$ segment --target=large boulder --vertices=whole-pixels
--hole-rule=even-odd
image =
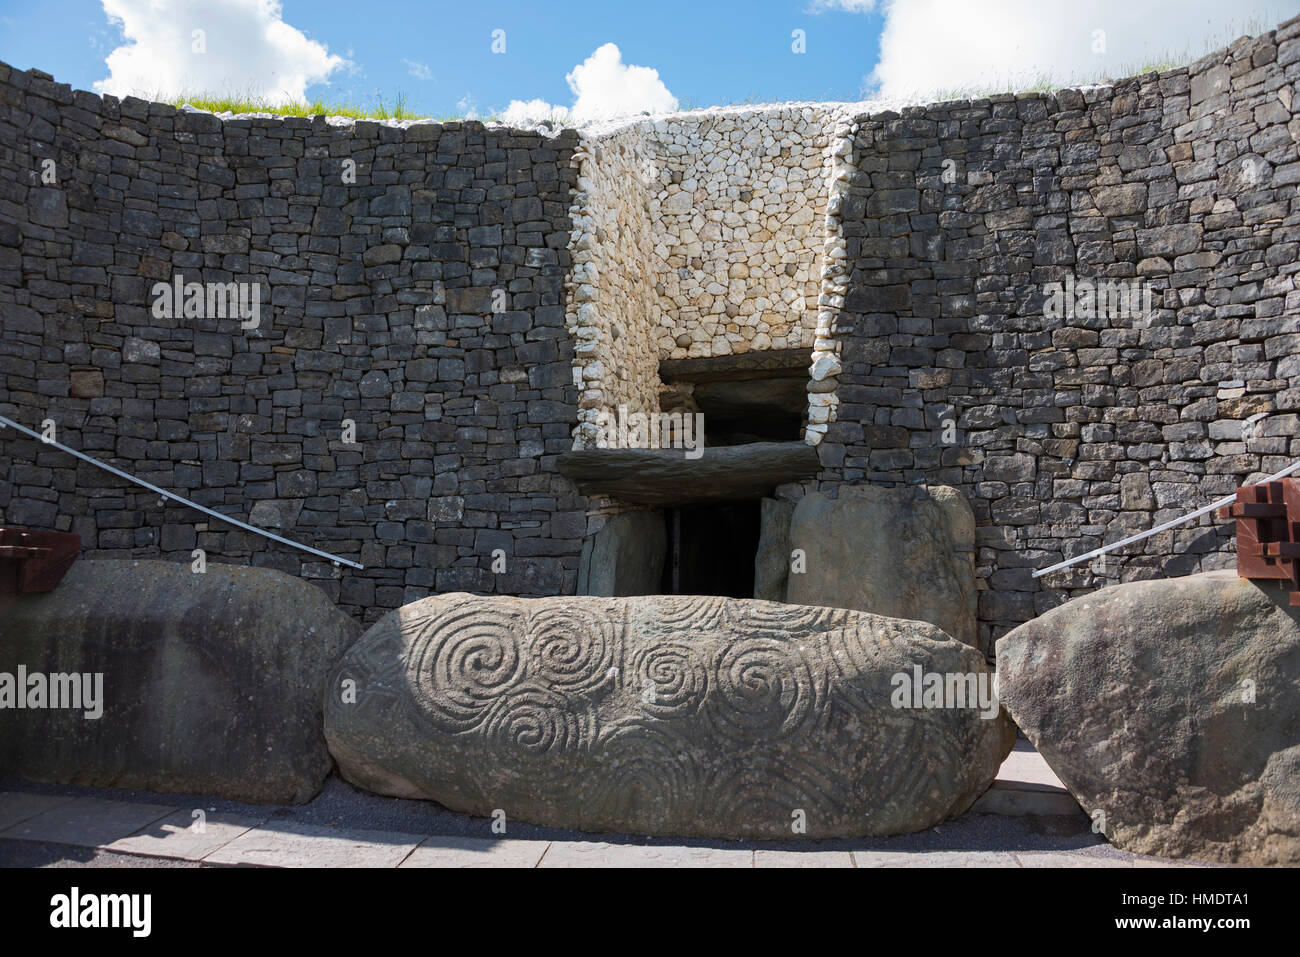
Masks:
[[[755,558],[755,575],[754,598],[775,601],[783,601],[787,591],[791,558],[790,525],[794,507],[790,502],[764,497],[761,501],[760,536]]]
[[[633,510],[615,515],[598,531],[584,540],[578,575],[578,592],[585,595],[614,596],[653,594],[660,590],[667,545],[667,535],[663,513],[657,510]]]
[[[1044,758],[1114,844],[1144,854],[1252,864],[1300,863],[1300,609],[1289,607],[1286,593],[1272,583],[1254,583],[1223,570],[1179,578],[1116,585],[1071,601],[1010,632],[996,643],[1001,701]]]
[[[957,490],[946,486],[913,487],[907,486],[843,485],[831,492],[813,493],[802,498],[793,511],[790,530],[790,547],[805,552],[806,571],[789,574],[785,600],[796,604],[838,606],[893,617],[931,622],[955,639],[974,646],[978,642],[974,554],[974,517],[969,505]]]
[[[992,676],[982,656],[926,623],[885,618],[852,611],[713,597],[519,598],[451,594],[418,601],[385,615],[344,655],[330,683],[325,706],[326,737],[345,779],[386,796],[430,799],[458,811],[588,831],[713,838],[857,837],[917,831],[964,811],[988,787],[1014,740],[1014,730],[999,708],[957,707],[911,707],[926,701],[899,698],[900,676],[948,675],[988,689]]]
[[[208,563],[205,573],[192,573],[190,565],[159,561],[78,561],[53,593],[0,596],[0,769],[0,773],[39,781],[215,795],[259,803],[302,803],[314,797],[332,766],[323,735],[321,701],[327,673],[362,629],[313,584],[270,569]],[[37,685],[56,685],[84,696],[77,707],[49,707],[33,708],[5,700],[6,694],[23,696],[23,705],[34,703]]]

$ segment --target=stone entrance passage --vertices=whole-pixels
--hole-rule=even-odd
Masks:
[[[802,441],[807,409],[810,354],[808,350],[795,349],[764,353],[748,353],[738,356],[660,361],[658,372],[662,386],[658,398],[661,410],[702,414],[709,446]]]
[[[755,564],[766,523],[762,502],[779,485],[809,479],[819,466],[815,450],[801,442],[761,442],[706,449],[702,457],[692,462],[673,450],[634,450],[602,449],[570,453],[560,457],[559,470],[574,480],[584,494],[608,496],[627,510],[611,516],[584,540],[576,589],[581,595],[625,596],[655,594],[703,594],[742,598],[755,598]]]
[[[706,595],[736,598],[772,597],[783,601],[777,583],[787,558],[779,555],[772,569],[756,574],[761,542],[776,542],[771,509],[763,507],[778,487],[815,478],[820,463],[814,449],[803,440],[809,379],[807,350],[794,350],[663,361],[659,364],[658,411],[697,419],[695,433],[706,440],[698,456],[673,448],[643,449],[602,447],[578,450],[559,456],[558,467],[585,495],[607,500],[622,513],[612,516],[585,541],[579,571],[579,595],[626,596],[651,594]],[[779,533],[788,529],[788,514],[783,513]],[[760,597],[755,580],[767,582]]]
[[[663,594],[710,595],[736,598],[754,598],[755,561],[761,530],[761,501],[756,500],[699,505],[667,509],[667,548],[661,590]]]

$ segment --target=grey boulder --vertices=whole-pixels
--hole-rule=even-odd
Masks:
[[[587,831],[709,838],[814,838],[896,834],[923,829],[965,810],[992,782],[1015,732],[995,702],[982,718],[973,693],[966,707],[912,707],[923,701],[897,697],[899,674],[939,673],[992,686],[983,656],[926,623],[885,618],[844,609],[802,607],[757,600],[681,596],[514,598],[453,594],[426,598],[390,613],[369,629],[341,660],[330,682],[325,705],[326,736],[342,776],[358,786],[388,796],[429,799],[457,811]]]
[[[978,640],[974,567],[974,517],[969,505],[957,490],[946,486],[890,487],[871,485],[842,485],[833,496],[825,491],[807,495],[794,508],[790,528],[790,546],[805,554],[806,570],[789,574],[785,600],[795,604],[838,606],[886,616],[930,622],[957,640],[975,646]]]
[[[1071,601],[1011,631],[996,643],[1001,699],[1026,735],[1112,843],[1136,853],[1248,864],[1300,864],[1300,610],[1288,606],[1285,593],[1272,583],[1253,583],[1226,571],[1117,585]]]
[[[332,767],[323,735],[321,700],[327,673],[362,628],[310,583],[274,570],[209,563],[205,573],[191,572],[191,565],[160,561],[79,561],[51,593],[0,596],[0,719],[0,774],[47,782],[215,795],[258,803],[300,803],[312,799]],[[74,707],[50,707],[49,690],[58,682],[69,703],[71,691],[99,700],[97,717],[84,698]],[[24,693],[24,704],[32,704],[38,683],[47,683],[46,707],[16,707],[4,694]],[[90,676],[84,684],[67,676]]]
[[[598,531],[584,540],[578,575],[578,592],[585,595],[618,596],[656,593],[660,588],[667,542],[667,535],[662,511],[634,510],[615,515]]]
[[[755,579],[754,598],[775,601],[783,601],[787,590],[791,559],[790,526],[794,506],[789,502],[772,498],[763,498],[761,502],[760,536],[755,559]]]

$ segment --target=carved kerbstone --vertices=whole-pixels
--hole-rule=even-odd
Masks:
[[[991,676],[982,656],[929,624],[846,610],[712,597],[558,598],[526,599],[455,594],[428,598],[394,611],[373,626],[342,659],[326,692],[326,737],[345,779],[381,794],[434,800],[454,810],[585,831],[725,838],[845,837],[894,834],[926,828],[966,809],[988,787],[1015,736],[1004,714],[983,718],[976,707],[926,708],[894,707],[895,675],[915,671]]]

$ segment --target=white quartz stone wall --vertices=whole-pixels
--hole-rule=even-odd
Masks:
[[[817,445],[826,434],[830,423],[835,421],[838,407],[836,388],[841,366],[835,328],[837,316],[843,308],[850,271],[841,217],[842,206],[848,193],[856,165],[852,147],[859,126],[845,117],[835,119],[829,150],[827,190],[828,196],[822,233],[823,243],[820,265],[816,321],[810,368],[809,401],[805,439],[810,445]]]
[[[734,115],[693,115],[655,122],[652,133],[664,157],[655,198],[656,253],[667,266],[663,279],[664,305],[656,338],[661,358],[720,356],[756,350],[812,347],[819,292],[819,264],[824,236],[831,134],[824,111],[803,107]]]
[[[601,410],[615,411],[623,404],[631,411],[658,411],[658,356],[651,333],[660,325],[661,300],[655,290],[662,270],[654,255],[650,197],[657,170],[648,156],[640,129],[630,128],[596,139],[584,138],[572,159],[579,169],[578,188],[571,211],[574,228],[569,246],[574,264],[568,276],[568,325],[575,342],[574,375],[580,389],[578,425],[575,431],[575,448],[593,447],[598,431],[595,421]]]
[[[835,312],[843,305],[846,248],[839,226],[839,205],[852,172],[850,112],[822,104],[760,109],[710,110],[637,121],[611,130],[586,132],[573,160],[579,170],[571,248],[575,265],[569,278],[569,326],[575,337],[575,379],[582,389],[575,447],[592,447],[597,433],[595,421],[601,410],[658,411],[658,361],[788,348],[807,348],[811,364],[805,440],[816,445],[834,418],[839,363],[833,329]]]

